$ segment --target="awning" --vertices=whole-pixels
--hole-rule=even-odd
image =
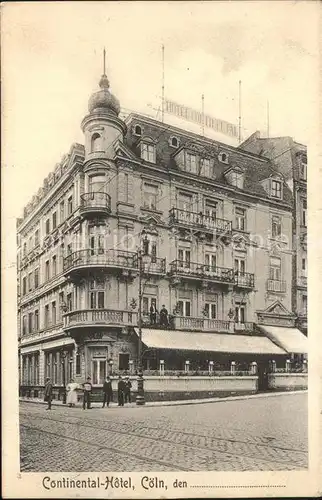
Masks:
[[[150,329],[142,328],[142,341],[147,347],[152,348],[193,351],[250,354],[279,354],[286,355],[285,351],[270,341],[267,337],[225,334],[217,333],[188,332],[173,330]],[[138,329],[135,330],[138,335]]]
[[[295,328],[279,327],[275,326],[257,325],[267,336],[269,338],[288,353],[292,353],[305,354],[308,352],[308,340],[306,336],[299,330]]]

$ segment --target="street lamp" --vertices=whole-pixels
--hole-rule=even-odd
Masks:
[[[139,289],[138,312],[138,331],[139,335],[138,350],[138,369],[137,388],[136,405],[145,405],[144,388],[143,370],[142,357],[142,305],[143,291],[142,280],[144,272],[145,267],[150,261],[150,257],[148,251],[148,239],[146,234],[143,232],[141,233],[146,235],[142,239],[142,244],[138,250],[139,279]]]
[[[66,353],[62,348],[60,351],[60,355],[62,367],[62,375],[63,393],[63,404],[66,404],[66,380],[65,365]]]

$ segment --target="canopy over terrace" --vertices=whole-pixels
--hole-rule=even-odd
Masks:
[[[308,340],[306,336],[299,330],[295,328],[280,327],[276,326],[258,325],[263,332],[267,335],[267,337],[277,344],[280,348],[284,349],[287,353],[294,354],[308,354]]]

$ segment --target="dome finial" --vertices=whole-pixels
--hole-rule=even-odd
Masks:
[[[106,74],[106,51],[104,46],[103,55],[103,74],[100,80],[99,84],[100,88],[109,88],[109,81]]]

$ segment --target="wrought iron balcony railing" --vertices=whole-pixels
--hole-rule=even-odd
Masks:
[[[181,225],[190,227],[196,230],[199,229],[206,229],[218,233],[223,233],[230,234],[232,231],[232,224],[229,220],[223,219],[208,215],[202,212],[196,212],[188,211],[181,209],[173,207],[169,212],[169,221],[170,225]]]
[[[85,309],[83,310],[77,310],[66,313],[64,317],[65,319],[64,328],[66,329],[79,327],[98,326],[114,325],[127,326],[136,326],[137,322],[137,313],[135,312],[123,310],[103,309]]]
[[[98,266],[116,268],[137,269],[138,263],[135,253],[121,250],[111,249],[107,250],[101,249],[85,249],[74,252],[66,257],[64,259],[64,272],[65,272],[74,268],[78,268],[90,266]]]
[[[164,275],[166,272],[166,259],[164,258],[158,258],[154,256],[149,255],[147,259],[147,262],[143,262],[142,265],[142,270],[144,274],[148,275],[159,274]],[[139,267],[138,260],[138,256],[137,254],[135,255],[134,262],[138,268]]]
[[[281,293],[285,293],[286,291],[286,281],[276,280],[270,279],[268,280],[267,281],[267,290],[273,292]]]
[[[111,208],[111,198],[107,193],[103,192],[92,192],[90,193],[86,193],[81,195],[81,210],[86,211],[93,209],[95,211],[105,211],[110,212]]]
[[[240,287],[243,288],[254,288],[254,274],[245,272],[235,271],[234,274],[235,280],[235,284]]]
[[[170,263],[170,269],[169,274],[173,276],[177,275],[190,277],[194,277],[202,279],[208,279],[216,281],[223,282],[234,283],[234,272],[232,269],[191,262],[182,261],[177,259]]]

